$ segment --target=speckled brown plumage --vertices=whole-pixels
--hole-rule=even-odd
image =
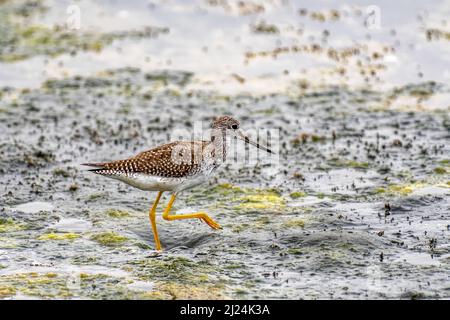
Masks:
[[[141,173],[153,176],[171,178],[180,178],[190,176],[196,174],[201,168],[203,156],[203,151],[209,142],[205,141],[178,141],[162,145],[141,153],[133,157],[124,160],[120,160],[104,163],[89,163],[84,165],[98,168],[89,170],[95,173],[108,176],[121,175],[131,175],[137,173]]]

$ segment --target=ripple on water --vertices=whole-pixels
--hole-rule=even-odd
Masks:
[[[35,202],[31,202],[22,204],[15,207],[13,208],[16,210],[20,212],[27,213],[37,213],[43,211],[52,211],[54,207],[51,203],[47,202],[41,202],[37,201]]]
[[[434,257],[430,254],[425,252],[407,252],[409,253],[404,253],[396,260],[393,262],[400,262],[404,263],[405,262],[413,265],[424,266],[428,266],[432,265],[437,266],[439,266],[443,263],[436,257]]]
[[[92,228],[92,224],[91,222],[80,219],[72,218],[62,218],[56,223],[51,225],[49,228],[54,229],[61,231],[68,232],[83,232],[88,230]]]

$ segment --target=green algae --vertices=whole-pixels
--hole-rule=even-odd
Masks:
[[[42,273],[30,272],[28,273],[20,273],[0,276],[0,298],[11,296],[19,293],[28,296],[46,299],[68,299],[76,297],[95,299],[105,299],[109,298],[122,299],[140,299],[143,292],[131,290],[126,287],[130,283],[125,279],[104,274],[70,273]]]
[[[38,238],[38,240],[48,241],[49,240],[61,241],[62,240],[72,240],[76,239],[80,237],[80,235],[75,233],[48,233],[46,234],[40,235]]]
[[[100,244],[107,246],[112,246],[121,244],[127,241],[129,239],[114,232],[102,232],[104,233],[99,233],[92,236],[91,239],[99,243]]]
[[[271,223],[271,219],[267,216],[261,216],[257,218],[255,222],[255,227],[257,228],[261,228],[265,226],[270,224]]]
[[[229,226],[231,227],[231,231],[236,232],[234,233],[238,233],[242,232],[249,227],[250,227],[250,225],[246,223],[240,223],[242,224],[233,225]]]
[[[241,269],[245,267],[245,265],[238,263],[230,263],[232,264],[228,264],[223,267],[226,269],[232,269],[230,270],[237,269]]]
[[[249,188],[243,188],[229,183],[225,183],[216,186],[210,190],[207,190],[208,194],[217,194],[221,200],[216,206],[221,207],[230,207],[237,211],[273,210],[280,210],[286,207],[285,200],[281,195],[279,190],[272,188],[267,189]],[[230,204],[234,204],[231,207]]]
[[[280,113],[280,111],[279,109],[275,107],[273,107],[269,108],[260,110],[254,112],[254,114],[261,114],[266,116],[270,116],[277,113]]]
[[[66,53],[72,53],[80,50],[85,51],[90,51],[99,52],[107,45],[111,44],[114,40],[120,38],[116,36],[105,34],[83,33],[81,34],[57,28],[51,29],[47,27],[37,25],[29,26],[11,25],[10,30],[13,30],[12,38],[14,53],[0,52],[0,61],[12,63],[17,61],[24,60],[36,55],[47,55],[52,57]]]
[[[253,194],[248,194],[237,199],[236,199],[239,203],[234,207],[235,209],[252,210],[266,210],[281,209],[285,207],[285,202],[284,198],[277,194],[272,192],[266,192],[262,191],[264,192],[260,192]]]
[[[318,198],[320,199],[324,199],[326,195],[322,192],[319,192],[317,195]]]
[[[66,279],[53,273],[40,274],[40,273],[31,272],[29,273],[23,273],[8,275],[4,275],[0,276],[0,282],[4,284],[3,287],[10,288],[14,288],[14,291],[6,290],[6,293],[12,295],[20,292],[25,295],[46,298],[56,298],[54,297],[64,298],[71,297],[72,295],[67,287],[67,283]]]
[[[377,194],[395,195],[400,196],[407,196],[414,192],[415,191],[424,188],[428,186],[441,186],[441,184],[437,183],[429,183],[425,181],[419,181],[421,182],[416,182],[397,184],[391,184],[386,187],[379,187],[373,190]]]
[[[127,271],[131,272],[141,280],[164,281],[175,281],[181,284],[188,284],[192,285],[202,283],[215,283],[211,279],[210,275],[216,271],[214,266],[207,261],[194,261],[190,259],[179,256],[167,256],[167,257],[139,260],[130,262],[126,268]]]
[[[102,199],[106,199],[108,195],[107,193],[103,192],[96,192],[98,193],[93,193],[87,196],[87,197],[86,201],[91,202],[98,201],[96,200]]]
[[[381,187],[378,187],[373,191],[377,194],[382,194],[387,192],[386,188]]]
[[[155,291],[144,294],[144,297],[154,298],[158,299],[185,300],[221,300],[229,298],[224,292],[224,285],[195,285],[181,284],[177,282],[163,282],[156,285],[157,289]]]
[[[130,213],[126,211],[117,209],[109,209],[105,211],[105,214],[111,217],[116,218],[122,218],[129,217],[130,215]]]
[[[283,223],[282,226],[285,228],[304,228],[305,224],[305,223],[304,219],[295,218],[290,220],[289,220]]]
[[[229,299],[225,292],[225,287],[220,284],[196,284],[198,285],[187,284],[171,281],[165,282],[157,282],[155,285],[155,290],[146,292],[139,295],[139,299],[160,300],[218,300]]]
[[[0,285],[0,298],[4,298],[15,295],[16,293],[16,289],[12,286],[6,286]]]
[[[208,191],[212,193],[217,193],[223,196],[233,195],[242,194],[246,192],[245,189],[242,188],[238,186],[236,186],[230,183],[224,183],[215,186],[212,189]]]
[[[295,199],[301,198],[306,196],[308,195],[304,192],[300,191],[295,191],[297,192],[292,192],[289,196],[294,199]]]
[[[0,218],[0,233],[4,233],[18,231],[25,229],[24,225],[22,223],[18,223],[14,221],[14,220],[10,218],[4,219],[5,218]]]
[[[71,262],[76,265],[89,265],[96,264],[98,261],[98,257],[94,256],[78,255],[80,256],[76,256],[71,259]]]
[[[142,30],[136,31],[101,33],[72,30],[59,26],[50,27],[33,23],[30,17],[34,16],[38,13],[47,9],[38,2],[37,7],[29,6],[27,15],[24,17],[19,15],[17,11],[26,6],[26,2],[19,1],[15,4],[0,5],[0,29],[5,30],[0,41],[0,62],[6,62],[11,63],[30,58],[39,55],[43,55],[54,57],[66,53],[74,54],[78,51],[86,51],[99,52],[114,41],[127,38],[152,38],[164,33],[168,33],[168,28],[147,27]]]
[[[97,274],[91,274],[82,272],[78,274],[79,280],[79,287],[72,291],[78,296],[83,297],[87,297],[91,299],[119,299],[123,300],[140,299],[148,299],[142,290],[133,290],[128,287],[134,281],[125,277],[116,277],[106,274],[101,273]]]
[[[16,240],[9,238],[0,237],[0,248],[3,249],[10,249],[17,248],[18,245]]]
[[[336,158],[332,158],[329,163],[333,166],[341,168],[350,168],[361,169],[365,169],[369,168],[369,163],[367,162],[360,162],[355,160],[351,160]]]
[[[145,250],[152,250],[153,248],[152,246],[146,243],[140,242],[136,242],[134,245],[139,248]]]
[[[274,189],[264,189],[242,188],[228,183],[224,183],[213,188],[213,192],[220,194],[223,200],[226,201],[236,203],[233,208],[236,210],[249,210],[280,209],[285,206],[285,201],[278,190]]]
[[[446,174],[448,172],[446,168],[441,167],[438,167],[434,168],[433,172],[437,174]]]
[[[263,229],[271,223],[271,219],[267,216],[259,216],[254,220],[248,223],[242,223],[230,225],[226,225],[232,231],[236,233],[240,233],[243,232],[248,229]]]
[[[289,248],[287,251],[288,254],[296,255],[300,255],[304,254],[304,251],[302,249],[296,248]]]
[[[350,160],[352,161],[348,161],[347,165],[350,167],[354,168],[358,168],[365,169],[369,167],[369,163],[367,162],[361,162]]]
[[[193,72],[187,72],[183,71],[175,72],[162,71],[149,73],[144,74],[145,80],[153,82],[159,82],[166,86],[169,84],[175,84],[178,86],[183,87],[187,85],[191,80],[193,76]],[[179,93],[176,93],[175,96],[179,96]]]

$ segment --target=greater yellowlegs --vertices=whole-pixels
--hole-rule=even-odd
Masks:
[[[166,220],[171,220],[199,218],[215,230],[221,226],[204,212],[200,212],[176,215],[169,213],[178,193],[182,191],[196,186],[205,182],[226,159],[227,147],[226,139],[228,134],[256,147],[271,153],[271,150],[251,140],[239,130],[240,123],[230,116],[221,116],[213,121],[211,127],[211,137],[209,141],[178,141],[162,145],[136,155],[128,159],[102,163],[88,163],[83,165],[94,167],[91,172],[119,180],[139,189],[149,191],[158,191],[158,194],[150,210],[149,214],[154,236],[156,250],[162,250],[156,226],[156,208],[163,192],[168,191],[173,194],[162,216]]]

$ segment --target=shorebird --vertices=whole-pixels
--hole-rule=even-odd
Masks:
[[[171,221],[173,220],[197,218],[209,225],[213,229],[221,229],[220,225],[204,212],[199,212],[179,215],[171,213],[170,211],[178,193],[194,187],[207,181],[208,179],[226,159],[227,149],[226,137],[230,135],[269,153],[273,153],[271,150],[251,140],[239,129],[240,123],[232,117],[222,116],[215,119],[211,125],[211,136],[209,141],[198,140],[192,141],[177,141],[158,146],[154,148],[127,159],[101,163],[90,163],[82,164],[95,168],[88,170],[94,173],[121,181],[139,189],[147,191],[159,191],[149,213],[154,238],[156,250],[160,251],[161,247],[156,224],[156,209],[163,192],[167,191],[173,193],[162,215],[163,219]]]

